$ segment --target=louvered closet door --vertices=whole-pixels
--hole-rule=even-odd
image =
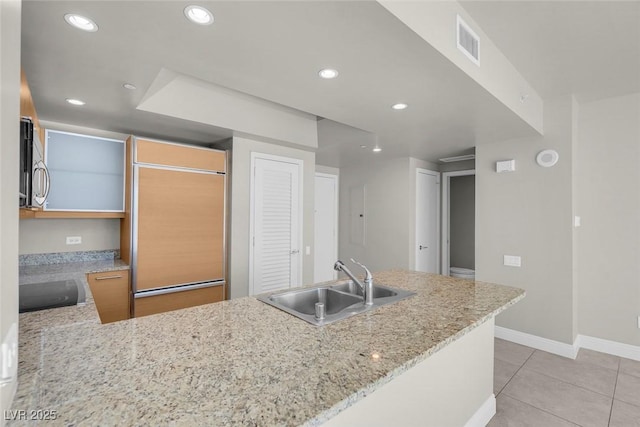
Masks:
[[[253,210],[252,215],[253,245],[251,253],[252,279],[252,293],[257,294],[300,285],[301,259],[300,247],[301,239],[300,173],[302,166],[294,160],[254,157],[252,184]]]

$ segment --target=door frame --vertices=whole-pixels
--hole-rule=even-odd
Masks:
[[[450,178],[452,177],[477,175],[475,169],[464,170],[447,172],[442,173],[442,197],[443,201],[442,206],[442,240],[441,242],[442,252],[441,262],[442,260],[441,271],[441,275],[449,276],[450,262],[450,246],[449,244],[450,232]]]
[[[249,242],[249,295],[255,295],[254,270],[255,217],[255,178],[256,160],[260,159],[294,164],[298,166],[298,245],[298,250],[297,257],[299,265],[297,279],[299,286],[303,283],[303,229],[304,218],[303,203],[304,188],[303,173],[304,160],[300,159],[274,155],[251,151],[251,158],[250,181],[250,195]]]
[[[335,229],[334,244],[335,242],[334,251],[334,259],[338,261],[339,235],[339,175],[335,174],[319,172],[315,172],[315,177],[320,177],[332,179],[335,181],[335,186],[336,190],[334,196],[335,209],[334,216]],[[338,272],[334,270],[333,273],[334,280],[338,278]],[[314,256],[315,258],[316,248],[314,247]],[[314,246],[315,246],[316,239],[314,235]],[[314,268],[315,270],[315,261],[314,257]],[[314,183],[314,192],[315,190],[315,181]],[[315,215],[314,220],[315,222]]]
[[[436,176],[438,184],[442,182],[440,172],[422,168],[416,168],[415,183],[415,211],[414,234],[414,262],[413,268],[417,271],[418,256],[419,252],[418,245],[418,238],[417,234],[419,217],[418,213],[419,207],[418,201],[419,195],[419,184],[418,186],[419,173]],[[442,228],[441,219],[441,185],[438,185],[437,190],[436,201],[437,199],[436,214],[436,234],[437,254],[436,265],[437,269],[436,273],[439,273],[441,262],[441,241],[440,237]]]

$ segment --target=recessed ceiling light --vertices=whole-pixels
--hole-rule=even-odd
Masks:
[[[368,147],[365,145],[360,145],[360,148],[363,149],[364,149]]]
[[[79,29],[89,32],[97,32],[98,28],[97,24],[89,18],[80,15],[74,14],[67,14],[63,17],[67,23]]]
[[[407,104],[403,103],[399,103],[392,105],[392,107],[391,108],[395,110],[403,110],[407,108],[408,106]]]
[[[214,16],[210,11],[203,7],[195,5],[190,5],[185,8],[184,11],[185,16],[191,21],[197,24],[202,25],[211,25],[214,21]]]
[[[379,147],[377,146],[373,148],[372,151],[378,153],[376,152],[380,152],[383,150]]]
[[[78,106],[82,106],[86,104],[84,101],[77,99],[67,98],[66,101],[67,102],[70,104]]]
[[[126,83],[122,86],[125,88],[129,90],[134,90],[138,88],[134,85],[129,83]]]
[[[318,72],[319,76],[324,79],[331,79],[335,78],[339,75],[338,70],[326,68],[328,69],[323,69]]]

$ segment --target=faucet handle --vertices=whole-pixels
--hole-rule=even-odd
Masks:
[[[368,268],[359,262],[355,260],[352,258],[350,258],[351,262],[358,265],[364,269],[366,273],[365,281],[366,280],[370,280],[372,279],[372,275]]]

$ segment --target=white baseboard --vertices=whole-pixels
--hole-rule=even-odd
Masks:
[[[485,427],[496,413],[496,402],[495,395],[491,394],[489,397],[465,424],[465,427]]]
[[[502,327],[495,326],[495,337],[544,351],[572,359],[576,358],[579,348],[575,342],[573,345],[565,343],[514,330]]]
[[[498,326],[495,326],[495,337],[565,357],[575,359],[580,348],[588,349],[617,356],[640,361],[640,346],[636,346],[618,342],[582,335],[578,335],[573,345],[552,340],[526,333]]]
[[[636,346],[618,342],[582,335],[578,335],[576,342],[579,347],[609,354],[635,360],[640,361],[640,346]]]

